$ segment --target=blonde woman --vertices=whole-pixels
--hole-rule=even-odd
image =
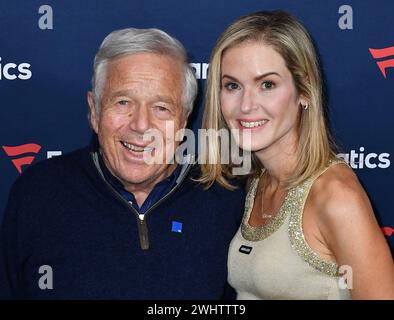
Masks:
[[[325,123],[322,93],[322,82],[316,53],[310,36],[301,23],[292,16],[281,11],[255,13],[240,18],[227,28],[218,40],[211,57],[207,88],[203,128],[219,130],[223,128],[249,133],[252,139],[248,142],[240,138],[238,142],[240,149],[251,151],[253,168],[248,183],[248,194],[242,223],[230,246],[228,261],[229,272],[228,281],[237,290],[237,299],[394,299],[394,267],[389,248],[375,218],[369,199],[351,168],[344,162],[335,157],[335,148]],[[232,164],[221,164],[220,143],[219,139],[211,140],[205,154],[216,163],[203,165],[201,180],[209,186],[215,181],[231,189],[228,179],[231,175]]]

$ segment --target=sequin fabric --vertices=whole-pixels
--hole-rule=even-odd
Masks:
[[[253,241],[258,241],[262,240],[266,238],[279,229],[286,217],[289,213],[288,207],[284,205],[288,202],[288,197],[290,196],[290,192],[285,196],[284,202],[276,215],[269,222],[262,226],[256,227],[251,226],[248,222],[252,211],[257,188],[258,184],[260,178],[256,178],[252,181],[245,203],[245,211],[243,219],[241,226],[241,232],[243,236],[246,240]]]
[[[252,211],[257,188],[259,180],[259,178],[253,179],[248,193],[246,198],[244,215],[241,226],[241,231],[243,238],[249,241],[260,241],[265,239],[278,230],[289,214],[289,224],[288,229],[289,239],[292,247],[304,261],[314,268],[330,276],[339,276],[337,264],[326,260],[316,254],[309,246],[305,239],[302,228],[302,219],[304,206],[310,189],[316,178],[322,174],[331,166],[340,163],[346,163],[338,159],[332,159],[324,170],[317,175],[306,180],[301,184],[290,189],[287,194],[282,205],[279,210],[277,215],[271,220],[263,226],[255,227],[251,226],[248,222]]]

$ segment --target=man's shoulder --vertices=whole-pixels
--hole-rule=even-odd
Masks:
[[[33,184],[37,185],[41,182],[55,181],[71,175],[75,175],[77,171],[82,169],[83,165],[89,154],[89,148],[85,147],[62,155],[43,160],[31,165],[23,171],[23,173],[16,179],[15,185]]]
[[[228,220],[230,217],[234,217],[233,223],[234,228],[237,228],[241,220],[243,213],[245,201],[245,183],[246,179],[239,177],[227,180],[235,188],[232,190],[228,189],[216,182],[213,183],[210,187],[200,182],[196,181],[201,175],[201,171],[199,165],[195,164],[189,173],[189,181],[191,181],[191,186],[187,193],[188,197],[193,198],[190,202],[191,206],[200,212],[204,212],[212,218],[215,219],[222,217]]]
[[[247,178],[246,176],[239,176],[231,178],[227,178],[227,180],[234,188],[234,190],[231,190],[223,186],[216,182],[214,182],[210,188],[206,189],[206,187],[207,185],[199,182],[197,181],[201,176],[201,169],[200,165],[196,164],[194,164],[190,170],[189,173],[189,178],[202,188],[203,188],[207,190],[215,190],[220,191],[226,193],[239,192],[244,192],[246,184]]]
[[[243,207],[245,198],[245,183],[246,179],[239,177],[228,179],[228,181],[234,188],[231,190],[221,185],[217,182],[215,182],[209,187],[205,184],[197,180],[201,177],[201,171],[200,166],[196,164],[191,169],[189,173],[189,180],[192,184],[194,188],[197,188],[200,192],[202,197],[208,201],[212,201],[216,203],[220,202],[225,203],[229,207]]]

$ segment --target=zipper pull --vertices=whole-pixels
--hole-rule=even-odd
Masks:
[[[141,248],[143,250],[148,250],[149,248],[149,241],[148,230],[147,225],[145,220],[140,218],[139,228],[139,236]]]

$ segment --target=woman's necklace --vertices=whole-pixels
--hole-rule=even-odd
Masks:
[[[285,198],[287,194],[287,190],[282,188],[282,190],[278,191],[280,187],[278,187],[276,191],[273,192],[270,198],[270,199],[274,199],[271,202],[272,206],[267,211],[267,205],[265,209],[264,207],[264,203],[269,201],[264,201],[265,196],[267,191],[267,184],[268,176],[267,178],[268,172],[264,171],[260,178],[261,180],[261,186],[260,190],[261,194],[261,213],[260,215],[264,222],[272,219],[276,216],[280,209],[283,204]],[[279,191],[280,192],[279,196],[275,202],[275,199],[276,195]]]

